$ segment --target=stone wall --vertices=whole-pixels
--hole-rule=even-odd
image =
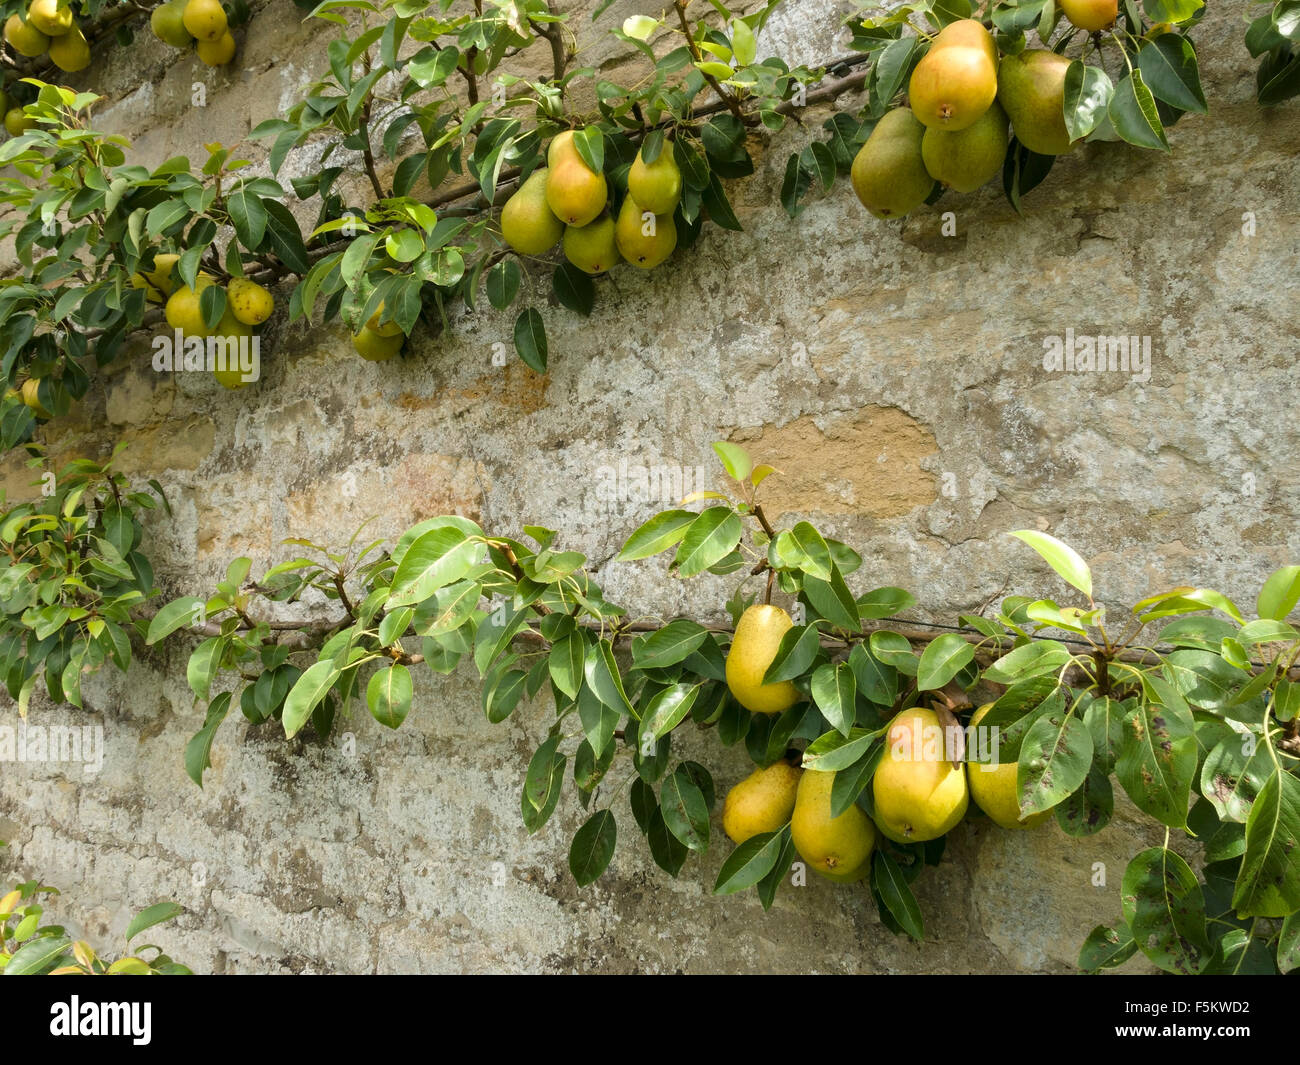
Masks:
[[[865,215],[845,183],[791,223],[777,201],[785,161],[829,111],[753,146],[759,172],[730,188],[744,234],[707,227],[698,245],[649,276],[625,267],[603,281],[590,319],[549,308],[550,373],[492,364],[494,345],[510,343],[511,314],[459,314],[447,336],[416,335],[407,359],[377,366],[355,357],[343,329],[269,323],[261,383],[230,394],[205,377],[159,380],[143,347],[104,375],[80,410],[47,433],[54,464],[126,439],[125,468],[162,479],[175,513],[149,527],[152,555],[168,596],[202,590],[239,553],[261,566],[285,558],[290,534],[343,544],[366,517],[387,536],[428,515],[459,511],[500,532],[544,522],[589,556],[610,598],[648,615],[720,617],[730,581],[674,581],[660,562],[610,564],[625,536],[663,503],[599,498],[602,477],[621,463],[715,469],[709,442],[731,438],[788,472],[764,486],[774,519],[811,519],[865,554],[856,590],[896,583],[918,594],[917,618],[949,619],[1010,591],[1058,594],[1062,585],[1005,531],[1038,526],[1070,541],[1092,564],[1101,599],[1117,604],[1178,583],[1215,586],[1247,603],[1274,566],[1296,560],[1294,466],[1300,434],[1286,397],[1298,351],[1297,106],[1258,110],[1239,9],[1213,0],[1197,39],[1211,115],[1186,117],[1171,133],[1172,156],[1097,143],[1064,157],[1018,218],[993,186],[886,225]],[[182,678],[187,648],[176,647],[87,685],[87,715],[35,702],[33,723],[102,723],[108,748],[102,772],[89,776],[61,767],[0,764],[0,874],[41,877],[65,889],[58,915],[107,946],[141,907],[169,896],[190,912],[154,937],[200,971],[1068,971],[1088,930],[1119,915],[1119,878],[1129,857],[1159,837],[1126,803],[1101,836],[1072,842],[1053,826],[1028,835],[965,824],[917,888],[931,941],[918,947],[887,932],[865,893],[820,883],[784,890],[767,915],[752,894],[716,900],[709,893],[727,847],[718,844],[674,881],[653,867],[620,803],[622,847],[599,883],[579,891],[566,870],[567,843],[582,814],[570,800],[536,839],[525,834],[517,810],[524,769],[548,710],[526,703],[501,727],[485,723],[472,670],[418,679],[415,709],[396,734],[358,713],[343,726],[351,741],[290,743],[231,718],[218,737],[204,791],[184,778],[180,754],[202,719]],[[144,163],[242,138],[257,122],[290,104],[324,64],[324,35],[285,0],[259,7],[231,71],[213,73],[146,37],[98,62],[82,78],[108,94],[99,123],[132,136]],[[1150,336],[1150,380],[1044,371],[1044,339],[1066,333]],[[811,64],[844,52],[828,0],[788,0],[760,44]],[[601,36],[638,7],[620,0],[596,23],[576,17],[583,62],[614,71],[622,46]],[[693,737],[686,746],[727,788],[747,772],[745,756]],[[0,478],[11,499],[24,494],[31,475],[10,455]],[[192,106],[194,80],[209,86],[206,108]],[[292,157],[289,169],[311,169],[312,146]],[[955,210],[956,236],[942,235],[943,210]]]

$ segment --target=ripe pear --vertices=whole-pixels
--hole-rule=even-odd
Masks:
[[[237,321],[247,325],[256,325],[266,321],[274,310],[274,299],[269,291],[262,286],[244,278],[236,278],[231,280],[227,288],[228,305]]]
[[[9,135],[16,137],[36,127],[36,121],[25,113],[23,107],[16,106],[9,109],[4,115],[4,126]]]
[[[970,796],[979,808],[1001,827],[1008,830],[1033,828],[1041,824],[1053,815],[1049,809],[1024,818],[1020,817],[1017,777],[1017,762],[1001,763],[995,768],[971,762],[966,765]],[[989,703],[977,709],[970,719],[970,726],[977,726],[993,704]]]
[[[364,325],[361,330],[351,337],[355,350],[364,359],[375,362],[386,361],[397,355],[406,339],[400,332],[393,336],[385,336]]]
[[[27,21],[39,31],[48,37],[57,37],[69,32],[73,24],[73,14],[70,6],[60,6],[57,0],[32,0],[27,12]]]
[[[91,52],[87,41],[79,27],[74,25],[64,34],[52,38],[49,48],[49,57],[56,67],[65,72],[77,72],[87,67],[91,61]]]
[[[239,354],[239,342],[241,338],[251,338],[253,334],[251,326],[239,320],[228,303],[221,319],[211,335],[218,338],[223,338],[230,343],[225,347],[227,361],[224,370],[218,361],[213,368],[214,377],[221,385],[232,390],[244,387],[252,382],[244,379],[243,372],[238,364]]]
[[[503,238],[517,252],[523,255],[540,255],[551,249],[563,237],[564,225],[548,206],[546,193],[548,172],[545,167],[534,171],[507,201],[501,211],[500,222]]]
[[[185,27],[183,18],[185,5],[185,0],[170,0],[154,9],[150,16],[150,26],[153,33],[160,41],[176,48],[188,48],[193,39]]]
[[[886,735],[885,753],[872,779],[876,825],[887,837],[901,843],[922,842],[938,838],[952,829],[964,815],[968,802],[965,768],[948,762],[945,740],[937,715],[930,709],[914,708],[900,712],[893,720]]]
[[[167,253],[155,254],[154,261],[154,271],[142,275],[152,287],[160,292],[164,298],[170,296],[176,287],[176,283],[173,279],[173,268],[180,258],[179,254]]]
[[[1007,116],[996,100],[975,123],[963,130],[952,132],[936,128],[927,128],[922,141],[922,155],[927,171],[932,177],[958,192],[967,193],[975,191],[1001,172],[1009,141]]]
[[[672,214],[657,215],[642,208],[630,193],[624,200],[616,223],[615,232],[617,248],[622,257],[632,264],[647,270],[659,265],[671,255],[677,242],[677,234]]]
[[[376,310],[365,324],[366,328],[382,337],[389,338],[403,335],[402,327],[395,321],[391,320],[381,323],[385,308],[385,304],[382,300]]]
[[[723,829],[734,844],[739,844],[756,835],[777,831],[787,824],[795,807],[796,795],[802,771],[782,761],[765,768],[759,768],[733,787],[726,795],[722,816]]]
[[[780,714],[795,704],[801,696],[790,681],[763,684],[763,676],[773,661],[785,632],[794,625],[788,613],[776,606],[757,604],[748,608],[740,618],[725,662],[725,675],[731,693],[741,705],[755,713]]]
[[[212,333],[204,324],[200,301],[202,291],[212,284],[210,279],[200,276],[195,289],[182,285],[177,287],[167,300],[164,310],[166,320],[172,329],[180,329],[184,335],[206,337]]]
[[[1010,119],[1013,132],[1019,142],[1031,151],[1045,155],[1061,155],[1073,148],[1064,118],[1064,81],[1071,59],[1043,49],[1033,49],[1003,59],[998,74],[998,98]]]
[[[614,218],[606,214],[584,226],[567,226],[563,238],[563,248],[565,256],[571,263],[588,274],[596,275],[608,270],[620,260],[616,242]]]
[[[628,189],[630,194],[643,209],[658,215],[672,215],[680,199],[682,180],[680,170],[675,161],[670,145],[664,144],[653,163],[646,164],[639,150],[628,174]]]
[[[35,378],[29,378],[23,384],[20,391],[21,399],[35,415],[48,420],[52,415],[40,402],[38,393],[39,387],[39,380]]]
[[[228,20],[219,0],[188,0],[183,12],[183,24],[188,33],[198,41],[217,41],[228,31]]]
[[[5,23],[4,34],[5,40],[18,52],[25,57],[32,58],[45,54],[50,42],[48,37],[19,14],[15,13],[9,16]]]
[[[928,51],[915,67],[909,81],[908,102],[917,119],[926,126],[953,132],[970,127],[987,109],[997,94],[998,51],[993,38],[981,23],[974,19],[962,19],[946,25],[935,38]]]
[[[227,31],[214,40],[201,40],[197,42],[196,53],[201,62],[210,67],[216,67],[228,64],[234,57],[236,50],[236,43],[232,35]]]
[[[892,218],[904,216],[925,201],[934,188],[934,180],[926,170],[921,150],[925,128],[907,108],[896,108],[882,117],[855,158],[851,170],[851,183],[860,200],[876,218]]]
[[[582,227],[594,221],[604,208],[607,197],[607,186],[605,176],[592,171],[583,160],[573,142],[574,134],[570,129],[555,135],[548,149],[548,176],[546,184],[546,199],[555,216],[570,227]]]
[[[1118,15],[1118,0],[1058,0],[1059,9],[1073,26],[1089,32],[1096,32],[1108,29],[1115,22]]]
[[[791,838],[799,855],[814,872],[837,882],[854,882],[868,875],[876,833],[872,821],[855,803],[837,817],[831,818],[831,798],[835,772],[807,770],[800,779],[791,824]]]

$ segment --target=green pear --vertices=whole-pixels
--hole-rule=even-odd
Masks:
[[[541,255],[553,247],[563,237],[564,225],[551,211],[546,199],[547,170],[543,168],[534,171],[502,208],[500,220],[502,234],[507,243],[517,252],[524,255]]]
[[[548,149],[548,163],[549,173],[546,185],[546,199],[554,215],[567,225],[573,227],[582,227],[593,221],[604,210],[608,193],[605,176],[592,171],[582,158],[573,142],[574,132],[566,129],[553,138]]]
[[[566,226],[563,238],[563,250],[568,261],[588,274],[596,275],[608,270],[620,260],[616,240],[614,219],[608,214],[604,215],[584,226]]]
[[[757,604],[746,609],[737,625],[725,662],[725,678],[732,696],[752,713],[779,714],[795,704],[800,698],[798,691],[790,681],[764,683],[763,678],[774,659],[785,632],[792,627],[793,621],[787,612],[777,606]]]
[[[150,18],[151,30],[158,39],[172,47],[188,49],[193,39],[185,28],[183,20],[185,0],[170,0],[153,9]]]
[[[850,179],[857,196],[870,213],[879,218],[901,217],[923,203],[933,190],[934,180],[925,168],[921,148],[925,129],[908,108],[896,108],[882,117],[853,161]]]
[[[998,75],[998,98],[1010,119],[1012,130],[1018,141],[1031,151],[1045,155],[1060,155],[1068,152],[1073,148],[1064,118],[1064,81],[1071,59],[1043,49],[1035,49],[1003,58]]]
[[[782,761],[765,768],[759,768],[733,787],[725,797],[722,818],[723,828],[730,839],[737,845],[756,835],[777,831],[789,823],[795,806],[797,789],[803,770]]]
[[[837,817],[831,818],[831,797],[835,773],[807,769],[800,778],[791,823],[791,838],[799,855],[814,872],[837,882],[852,882],[869,875],[871,854],[875,843],[875,827],[870,819],[855,803]]]
[[[641,208],[630,193],[624,200],[617,219],[615,230],[617,248],[622,257],[632,264],[647,270],[659,265],[671,255],[676,245],[677,234],[672,214],[657,215]]]
[[[970,127],[988,108],[997,93],[998,51],[993,38],[981,23],[974,19],[960,19],[945,26],[935,38],[927,53],[916,65],[909,80],[908,102],[917,119],[929,128],[957,131]]]
[[[672,215],[680,199],[682,181],[681,174],[673,156],[671,145],[665,142],[654,162],[646,164],[640,150],[629,171],[628,178],[629,193],[643,209],[658,215]]]
[[[952,829],[965,814],[968,803],[966,771],[963,765],[950,763],[943,730],[934,711],[922,708],[901,711],[891,722],[886,737],[884,755],[872,779],[875,819],[881,833],[899,843],[922,842],[938,838]]]
[[[936,128],[927,128],[922,141],[922,155],[926,169],[933,178],[960,193],[974,192],[1002,171],[1009,140],[1007,115],[996,100],[975,123],[961,131],[951,132]]]

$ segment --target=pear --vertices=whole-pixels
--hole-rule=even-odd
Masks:
[[[182,21],[185,29],[196,40],[217,42],[228,31],[228,19],[219,0],[188,0],[184,8]]]
[[[935,38],[928,51],[915,67],[909,81],[908,102],[917,119],[927,127],[955,131],[970,127],[987,109],[997,94],[998,51],[993,38],[978,20],[962,19],[945,26]]]
[[[728,792],[725,798],[722,819],[724,831],[735,844],[739,844],[756,835],[777,831],[787,824],[795,807],[796,795],[802,771],[786,762],[778,762],[768,767],[757,769]]]
[[[831,818],[831,796],[835,773],[807,769],[800,780],[791,822],[791,838],[800,856],[814,872],[837,882],[854,882],[869,874],[871,853],[874,847],[876,834],[872,820],[855,804],[836,817]]]
[[[225,344],[211,344],[217,356],[213,369],[215,379],[224,387],[232,390],[242,388],[252,382],[245,379],[240,364],[240,342],[242,338],[252,338],[253,331],[250,325],[239,320],[229,303],[211,337],[225,340]],[[225,357],[224,367],[220,356],[224,351]]]
[[[656,214],[643,209],[630,193],[624,200],[615,227],[616,245],[622,257],[632,264],[647,270],[659,265],[671,255],[677,242],[677,234],[672,214]]]
[[[213,282],[201,275],[197,280],[197,287],[193,289],[183,285],[177,287],[168,298],[164,308],[165,318],[171,328],[181,330],[184,335],[205,337],[211,335],[211,331],[205,326],[200,304],[201,294]]]
[[[73,24],[73,14],[70,6],[60,6],[57,0],[32,0],[27,12],[27,21],[39,31],[48,37],[56,37],[68,33]]]
[[[789,614],[780,608],[771,605],[755,604],[743,613],[737,626],[725,661],[725,675],[730,692],[743,706],[755,713],[779,714],[795,704],[800,698],[799,692],[790,681],[763,684],[763,676],[773,661],[785,632],[794,625]]]
[[[154,270],[143,275],[150,285],[157,290],[165,297],[170,296],[176,287],[176,283],[172,278],[173,268],[180,258],[179,254],[167,253],[163,253],[154,255]]]
[[[975,123],[963,130],[952,132],[936,128],[927,128],[922,141],[922,156],[927,171],[935,179],[961,193],[973,192],[997,175],[1002,169],[1009,141],[1007,116],[996,100]]]
[[[855,158],[851,170],[851,182],[859,199],[873,215],[879,218],[901,217],[923,203],[933,190],[934,180],[925,168],[920,146],[926,129],[907,108],[896,108],[882,117]]]
[[[199,40],[196,45],[196,54],[202,63],[210,67],[224,66],[230,62],[234,57],[237,47],[236,43],[232,35],[227,30],[214,40]]]
[[[680,199],[682,178],[669,144],[665,143],[653,163],[645,163],[640,150],[628,173],[628,189],[630,194],[643,209],[658,215],[671,215],[675,210]]]
[[[353,345],[358,354],[367,361],[386,361],[397,355],[406,339],[400,332],[390,337],[371,329],[368,325],[362,327],[360,331],[352,336]]]
[[[1073,26],[1089,32],[1098,32],[1109,28],[1118,18],[1118,0],[1058,0],[1059,9]]]
[[[45,54],[50,42],[48,37],[19,14],[15,13],[9,16],[5,23],[4,32],[5,40],[20,54],[30,59]]]
[[[944,733],[935,712],[921,707],[900,712],[893,720],[886,735],[884,755],[872,779],[876,825],[885,836],[899,843],[923,842],[943,836],[960,821],[968,805],[965,768],[948,761]]]
[[[583,227],[593,221],[604,209],[607,197],[607,186],[605,176],[592,171],[583,160],[573,142],[575,132],[567,130],[555,135],[548,149],[548,176],[546,184],[546,200],[556,217],[571,227]]]
[[[184,26],[183,17],[185,5],[184,0],[171,0],[154,8],[150,16],[150,27],[155,36],[164,43],[177,48],[187,48],[193,39]]]
[[[22,106],[16,106],[9,109],[4,116],[4,127],[10,136],[17,137],[37,126],[36,120],[28,116]]]
[[[375,311],[365,324],[365,328],[381,337],[392,338],[403,334],[402,327],[394,320],[382,321],[385,309],[385,304],[382,300]]]
[[[608,270],[620,260],[616,239],[614,218],[606,214],[584,226],[566,226],[563,238],[563,250],[568,261],[588,274],[596,275]]]
[[[1052,816],[1052,810],[1042,811],[1024,818],[1020,816],[1017,776],[1017,762],[1007,762],[994,767],[970,762],[966,766],[970,796],[981,810],[1000,827],[1010,830],[1035,828]],[[994,704],[989,703],[976,710],[969,721],[972,727],[976,726]]]
[[[564,225],[548,207],[546,192],[548,171],[545,167],[533,172],[503,206],[500,218],[501,231],[506,242],[517,252],[523,255],[541,255],[553,247],[563,237]]]
[[[91,52],[87,41],[79,27],[74,25],[64,34],[52,38],[49,48],[49,57],[56,67],[65,72],[77,72],[88,66],[91,61]]]
[[[245,325],[257,325],[267,320],[274,309],[274,299],[269,291],[257,283],[244,278],[236,278],[231,280],[227,288],[228,304],[235,318]]]
[[[35,415],[45,419],[51,418],[52,414],[44,407],[39,398],[39,380],[35,378],[28,378],[21,387],[20,394],[22,401]]]
[[[1070,151],[1073,146],[1064,120],[1064,80],[1071,61],[1065,57],[1043,49],[1035,49],[1004,58],[998,74],[998,98],[1010,119],[1013,132],[1019,142],[1031,151],[1045,155],[1059,155]]]

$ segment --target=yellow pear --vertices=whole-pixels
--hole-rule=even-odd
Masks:
[[[763,676],[773,661],[785,632],[794,625],[788,613],[776,606],[757,604],[748,608],[740,618],[725,662],[725,674],[729,689],[738,702],[752,712],[774,714],[783,712],[799,700],[800,694],[790,681],[763,684]]]
[[[616,223],[615,234],[618,251],[628,262],[647,270],[659,265],[671,255],[676,246],[677,236],[674,220],[671,214],[657,215],[642,208],[630,193],[624,200]]]
[[[672,215],[680,199],[682,181],[681,174],[673,156],[671,145],[665,142],[654,162],[647,164],[639,151],[629,171],[628,178],[628,189],[631,196],[644,209],[658,215]]]
[[[227,288],[228,305],[237,321],[249,325],[256,325],[266,321],[274,310],[274,299],[269,291],[262,286],[245,278],[236,278],[231,280]]]
[[[836,882],[852,882],[868,876],[876,832],[871,820],[855,803],[837,817],[831,818],[831,798],[835,773],[807,770],[800,779],[791,824],[792,841],[801,858],[815,872]]]
[[[39,380],[35,378],[29,378],[22,385],[20,393],[23,402],[38,416],[48,420],[52,415],[41,403],[38,396]]]
[[[173,268],[180,258],[179,254],[167,253],[155,254],[153,271],[146,273],[144,277],[150,285],[165,297],[170,296],[176,287],[176,283],[173,279]]]
[[[1028,829],[1038,826],[1052,816],[1052,810],[1042,811],[1025,818],[1020,817],[1017,777],[1017,763],[1013,761],[997,765],[997,767],[971,762],[966,765],[970,795],[976,804],[991,820],[1004,829]],[[989,703],[977,709],[970,719],[970,726],[977,726],[993,704]]]
[[[550,250],[563,237],[564,225],[554,214],[547,203],[546,191],[548,171],[545,167],[534,171],[507,201],[501,211],[500,222],[503,238],[517,252],[523,255],[540,255]]]
[[[548,149],[548,176],[546,184],[546,200],[556,217],[570,227],[583,227],[595,220],[605,207],[607,196],[607,186],[605,176],[592,171],[583,160],[573,142],[575,132],[567,130],[555,135]]]
[[[49,57],[56,67],[65,72],[77,72],[87,67],[91,61],[91,54],[89,46],[79,27],[74,25],[63,35],[52,38],[49,48]]]
[[[406,339],[400,332],[392,336],[386,336],[369,328],[369,326],[363,326],[360,331],[351,337],[355,350],[364,359],[375,362],[386,361],[397,355]]]
[[[1073,147],[1064,118],[1064,81],[1071,59],[1043,49],[1031,49],[1020,54],[1005,57],[999,69],[998,82],[998,98],[1010,119],[1013,134],[1023,146],[1037,154],[1058,155],[1069,152]]]
[[[801,770],[782,761],[765,768],[757,768],[746,778],[734,786],[726,795],[722,816],[723,830],[736,845],[756,835],[777,831],[789,822],[795,805]]]
[[[219,355],[213,369],[214,377],[221,385],[232,390],[244,387],[252,382],[244,379],[244,375],[239,363],[239,343],[242,338],[252,338],[253,331],[250,325],[241,321],[233,312],[229,301],[220,321],[210,335],[214,338],[224,339],[228,344],[213,347],[215,352],[226,352],[226,362],[223,368]]]
[[[942,727],[935,712],[921,707],[901,711],[892,721],[886,734],[884,755],[872,779],[876,825],[886,837],[901,843],[923,842],[943,836],[960,821],[967,808],[967,786],[964,766],[951,764]]]
[[[4,125],[7,132],[12,136],[16,137],[36,127],[36,121],[25,113],[23,107],[17,106],[9,109],[4,115]]]
[[[975,123],[963,130],[952,132],[936,128],[927,128],[922,141],[922,155],[925,166],[930,176],[958,192],[969,193],[981,187],[1002,171],[1009,140],[1007,116],[996,100]]]
[[[921,149],[925,128],[907,108],[898,108],[884,114],[853,161],[850,180],[859,199],[874,217],[885,219],[903,216],[923,203],[934,189],[934,180],[926,170]]]
[[[228,20],[219,0],[188,0],[183,12],[183,24],[188,33],[198,41],[217,41],[228,31]]]
[[[1072,25],[1089,32],[1096,32],[1108,29],[1118,18],[1118,0],[1058,0],[1059,8]]]
[[[30,59],[45,54],[50,42],[48,37],[19,14],[15,13],[9,16],[5,23],[4,34],[5,40],[20,54]]]
[[[70,6],[60,6],[57,0],[32,0],[27,12],[27,21],[39,31],[48,37],[60,36],[68,32],[73,26],[73,14]]]
[[[202,291],[212,284],[211,279],[201,276],[197,280],[196,289],[181,285],[174,290],[167,300],[164,310],[166,320],[172,329],[179,329],[187,336],[207,337],[211,333],[204,324],[200,301]]]
[[[382,300],[376,310],[365,324],[366,328],[382,337],[389,338],[404,335],[401,326],[395,321],[391,320],[381,323],[381,319],[386,306]]]
[[[615,223],[612,217],[606,214],[584,226],[567,226],[563,238],[563,248],[565,256],[571,263],[588,274],[596,275],[608,270],[620,260],[616,240]]]
[[[232,35],[227,31],[215,40],[202,40],[197,42],[196,53],[201,62],[210,67],[216,67],[228,64],[234,57],[236,50],[236,43]]]
[[[185,27],[183,18],[185,5],[184,0],[170,0],[154,8],[150,16],[150,27],[155,36],[164,43],[177,48],[188,48],[193,39]]]
[[[998,51],[993,38],[978,20],[962,18],[945,26],[935,38],[928,51],[915,67],[909,81],[908,102],[917,119],[927,127],[958,131],[972,125],[987,109],[997,94]]]

